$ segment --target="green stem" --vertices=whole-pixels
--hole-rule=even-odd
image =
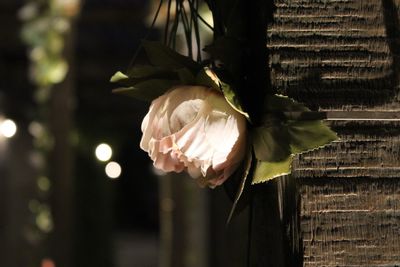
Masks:
[[[154,27],[156,21],[159,15],[159,13],[161,9],[163,2],[163,0],[160,0],[160,2],[155,15],[152,22],[150,27],[147,32],[144,38],[142,39],[147,40],[151,32]],[[132,68],[132,67],[135,63],[141,49],[143,48],[142,43],[140,43],[139,46],[135,52],[135,53],[130,63],[129,64],[128,69]]]
[[[171,10],[172,0],[168,0],[167,13],[165,29],[164,34],[164,44],[167,45],[168,45],[168,39],[169,25],[170,17],[171,13],[170,15]]]

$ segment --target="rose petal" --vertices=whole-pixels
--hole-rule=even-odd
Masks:
[[[186,127],[183,128],[180,132],[176,134],[176,144],[179,149],[185,156],[189,161],[192,161],[198,165],[201,169],[201,173],[205,176],[208,169],[211,165],[211,160],[213,156],[214,150],[207,141],[206,135],[204,131],[204,125],[205,121],[204,118],[199,118],[194,122]]]
[[[168,172],[174,171],[179,173],[185,169],[185,166],[171,156],[171,154],[160,154],[155,158],[154,162],[154,166],[158,169]]]
[[[162,96],[153,101],[149,111],[142,123],[143,136],[141,142],[141,148],[149,153],[155,167],[165,171],[174,171],[179,172],[186,169],[190,176],[197,179],[200,184],[214,187],[223,183],[236,169],[244,155],[246,122],[243,116],[231,108],[222,95],[214,90],[199,86],[182,86],[172,89]]]
[[[173,110],[170,116],[169,122],[172,132],[177,132],[193,121],[196,117],[200,109],[204,102],[200,99],[190,99],[192,100],[187,100],[178,105],[175,110]]]
[[[144,151],[148,151],[149,147],[148,146],[150,140],[153,136],[153,130],[154,120],[158,111],[158,110],[162,104],[162,102],[165,98],[165,96],[160,96],[160,97],[154,100],[151,105],[149,111],[146,115],[141,125],[141,129],[143,133],[142,140],[141,138],[140,146]]]
[[[181,161],[179,158],[180,153],[178,153],[171,148],[164,151],[165,152],[164,154],[161,150],[165,149],[165,147],[161,149],[161,146],[166,146],[160,141],[152,139],[151,142],[151,149],[152,147],[151,153],[149,153],[151,158],[154,162],[154,166],[159,169],[168,172],[172,171],[179,172],[180,172],[185,169],[185,165]],[[167,140],[162,140],[165,141]]]

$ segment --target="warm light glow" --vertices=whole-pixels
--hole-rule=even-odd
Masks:
[[[43,259],[41,263],[41,267],[54,267],[56,266],[53,260],[46,258],[44,259]]]
[[[9,119],[7,119],[0,123],[0,134],[7,138],[10,138],[14,136],[17,130],[17,126],[16,126],[15,122]]]
[[[110,162],[106,165],[105,170],[105,171],[108,177],[112,179],[118,178],[121,174],[122,170],[120,165],[116,162]]]
[[[108,144],[102,143],[96,147],[95,154],[98,160],[105,162],[106,161],[110,160],[110,159],[112,156],[112,149]]]

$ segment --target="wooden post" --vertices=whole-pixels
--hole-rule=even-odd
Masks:
[[[271,56],[273,84],[279,91],[304,103],[315,110],[328,112],[332,126],[339,134],[340,140],[324,148],[301,155],[295,160],[293,167],[293,177],[298,185],[300,207],[298,211],[301,222],[301,245],[304,249],[303,266],[397,266],[400,260],[399,252],[400,244],[398,207],[400,198],[399,147],[400,141],[399,122],[400,104],[398,96],[399,50],[399,1],[390,0],[352,1],[312,1],[278,0],[279,6],[275,16],[276,22],[268,28],[268,45]]]

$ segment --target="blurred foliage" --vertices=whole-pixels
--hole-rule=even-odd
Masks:
[[[78,14],[80,7],[79,0],[31,0],[19,11],[19,17],[24,23],[21,32],[22,38],[29,48],[29,58],[31,62],[30,71],[30,77],[35,84],[40,88],[52,86],[63,81],[68,71],[68,64],[64,57],[65,37],[69,32],[71,28],[71,20]],[[47,100],[48,94],[37,94],[37,102],[43,102]]]
[[[30,61],[29,72],[30,79],[35,86],[34,99],[36,103],[36,111],[35,120],[30,123],[29,127],[29,131],[33,138],[33,142],[34,150],[31,154],[31,161],[37,172],[37,196],[28,203],[28,207],[32,214],[32,218],[29,225],[27,226],[25,235],[27,239],[33,246],[32,254],[40,260],[46,252],[45,243],[48,235],[53,229],[53,223],[51,207],[47,202],[51,191],[51,182],[48,176],[48,170],[47,159],[54,143],[52,134],[49,129],[48,118],[49,102],[53,86],[63,81],[68,73],[68,63],[65,57],[65,46],[68,34],[70,33],[72,21],[79,12],[80,8],[80,4],[79,0],[29,0],[19,11],[18,16],[23,22],[21,33],[22,40],[28,48],[28,57]]]

